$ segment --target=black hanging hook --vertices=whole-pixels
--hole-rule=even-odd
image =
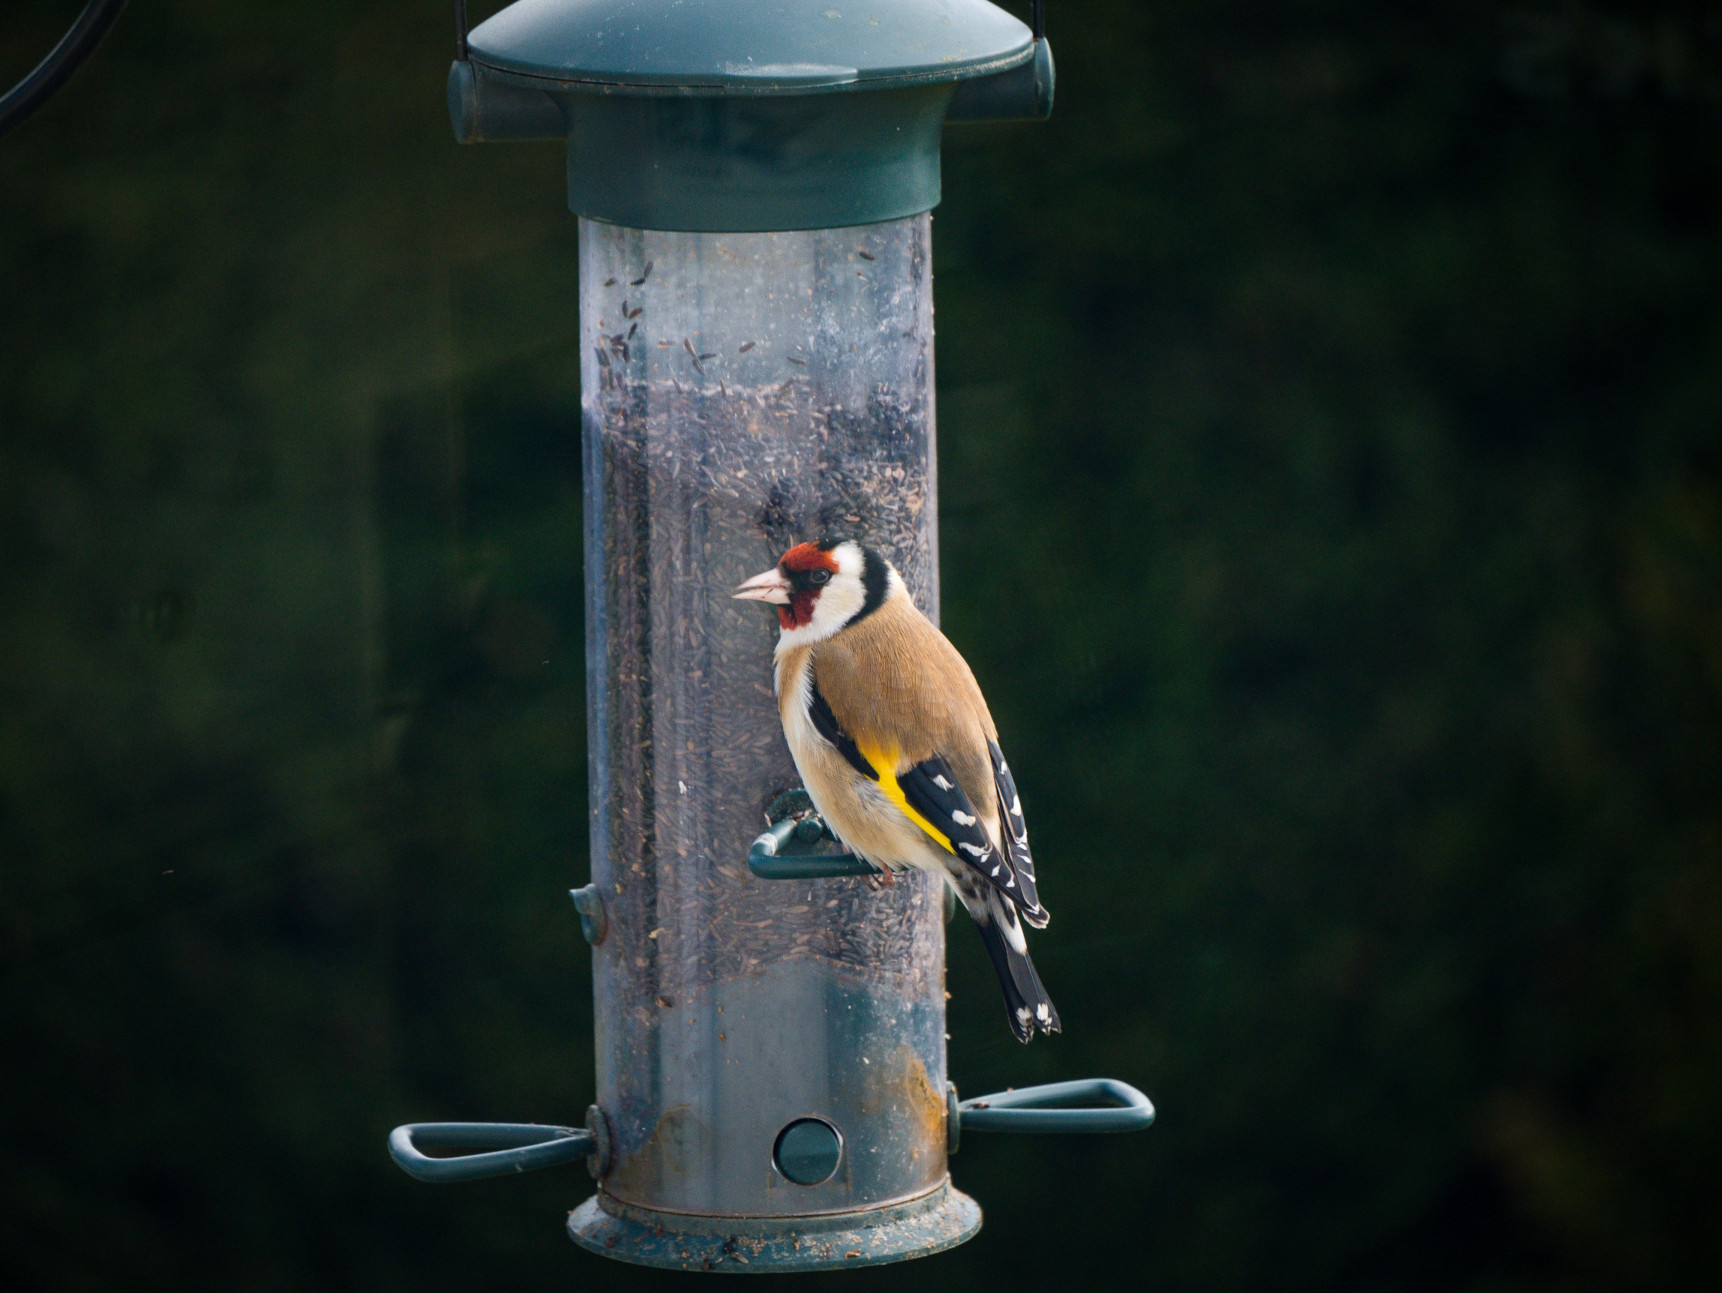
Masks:
[[[60,88],[92,52],[125,7],[126,0],[89,0],[72,26],[41,62],[13,88],[0,97],[0,137],[22,122]]]
[[[1037,42],[1044,38],[1044,0],[1031,0],[1031,26],[1033,38]]]

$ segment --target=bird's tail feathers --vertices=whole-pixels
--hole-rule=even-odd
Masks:
[[[990,889],[982,899],[984,911],[971,910],[984,945],[992,961],[1004,995],[1011,1027],[1018,1040],[1026,1043],[1034,1036],[1036,1029],[1049,1034],[1061,1031],[1059,1016],[1029,957],[1014,905]]]

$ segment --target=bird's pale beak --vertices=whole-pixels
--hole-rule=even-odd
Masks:
[[[777,567],[772,568],[743,582],[732,595],[733,599],[754,600],[780,605],[787,605],[791,602],[789,582]]]

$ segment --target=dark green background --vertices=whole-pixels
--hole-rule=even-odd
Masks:
[[[1035,946],[1067,1031],[1024,1050],[1009,1039],[977,941],[954,927],[951,1071],[964,1090],[1106,1073],[1150,1090],[1163,1112],[1152,1132],[1126,1139],[970,1139],[953,1169],[988,1212],[982,1236],[950,1256],[840,1280],[846,1288],[1507,1289],[1693,1288],[1722,1260],[1722,254],[1722,24],[1702,7],[1052,0],[1060,105],[1050,124],[951,130],[936,237],[945,624],[990,696],[1024,792],[1055,922]],[[554,144],[456,148],[441,105],[451,26],[443,0],[139,0],[68,89],[0,148],[0,1269],[14,1288],[239,1290],[685,1287],[575,1251],[560,1226],[588,1185],[576,1170],[442,1189],[411,1183],[384,1156],[388,1128],[423,1118],[577,1120],[591,1095],[589,972],[565,889],[585,879],[574,233]],[[0,80],[19,76],[67,23],[77,0],[28,0],[0,18]]]

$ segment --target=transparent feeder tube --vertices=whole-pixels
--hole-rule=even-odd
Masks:
[[[609,1121],[613,1162],[599,1189],[601,1206],[726,1217],[804,1216],[884,1207],[934,1195],[947,1180],[942,894],[919,872],[877,892],[860,880],[762,881],[748,873],[745,857],[773,797],[798,784],[771,695],[775,620],[759,603],[731,601],[730,590],[801,540],[853,536],[889,554],[922,607],[936,617],[938,603],[929,216],[858,227],[781,233],[705,234],[654,232],[579,221],[593,878],[606,906],[608,933],[595,949],[598,1103]],[[785,1127],[808,1117],[830,1124],[842,1146],[828,1180],[798,1185],[773,1155]]]

